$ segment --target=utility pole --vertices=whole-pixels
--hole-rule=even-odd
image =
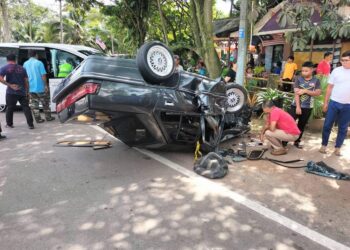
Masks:
[[[60,23],[60,42],[62,45],[63,41],[63,27],[62,12],[62,0],[58,0],[59,2],[59,7]]]
[[[114,55],[114,37],[112,33],[111,35],[111,39],[112,51],[112,55]]]
[[[238,52],[237,71],[236,82],[237,84],[242,85],[244,84],[244,75],[246,63],[247,49],[247,20],[248,4],[248,0],[244,0],[246,1],[241,1],[240,8],[240,20],[239,31]]]

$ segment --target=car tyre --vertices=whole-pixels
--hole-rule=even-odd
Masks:
[[[142,45],[137,54],[136,60],[138,68],[141,74],[145,81],[151,84],[158,84],[167,81],[173,74],[175,70],[175,63],[173,58],[173,54],[167,46],[160,42],[156,41],[152,42],[146,43]]]
[[[6,111],[7,105],[5,104],[0,104],[0,112],[5,112]]]
[[[227,103],[227,107],[226,114],[234,114],[240,112],[243,108],[247,101],[247,93],[246,89],[242,86],[237,84],[230,84],[226,87]]]

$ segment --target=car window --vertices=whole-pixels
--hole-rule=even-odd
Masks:
[[[18,48],[5,47],[1,47],[0,50],[0,67],[1,67],[7,64],[7,60],[6,57],[7,55],[12,53],[16,55],[17,57],[18,55]]]
[[[83,59],[75,55],[68,52],[56,49],[50,49],[51,58],[52,72],[51,72],[54,78],[64,78],[70,73],[81,63]]]

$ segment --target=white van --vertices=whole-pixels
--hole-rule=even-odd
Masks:
[[[41,43],[0,43],[0,67],[6,65],[6,56],[11,53],[15,54],[17,57],[17,62],[19,65],[23,65],[25,61],[29,59],[28,54],[29,50],[36,50],[39,56],[39,60],[43,62],[48,73],[49,84],[50,88],[51,99],[56,87],[62,80],[62,78],[58,77],[58,73],[59,66],[65,62],[67,58],[73,59],[74,63],[74,68],[78,66],[87,56],[94,54],[104,54],[96,49],[84,46],[78,45],[57,44]],[[6,110],[6,86],[0,82],[0,112]],[[51,102],[51,111],[55,111],[56,106]]]

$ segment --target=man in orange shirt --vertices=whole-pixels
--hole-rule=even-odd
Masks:
[[[318,64],[317,69],[317,74],[323,75],[325,76],[329,76],[331,71],[331,63],[333,59],[333,54],[330,52],[326,52],[324,55],[324,59]]]
[[[298,69],[296,63],[294,63],[294,58],[293,56],[289,56],[284,68],[284,69],[281,75],[282,75],[282,80],[285,81],[292,82],[296,71]],[[282,88],[284,92],[285,91],[290,92],[292,89],[292,84],[283,84]]]

